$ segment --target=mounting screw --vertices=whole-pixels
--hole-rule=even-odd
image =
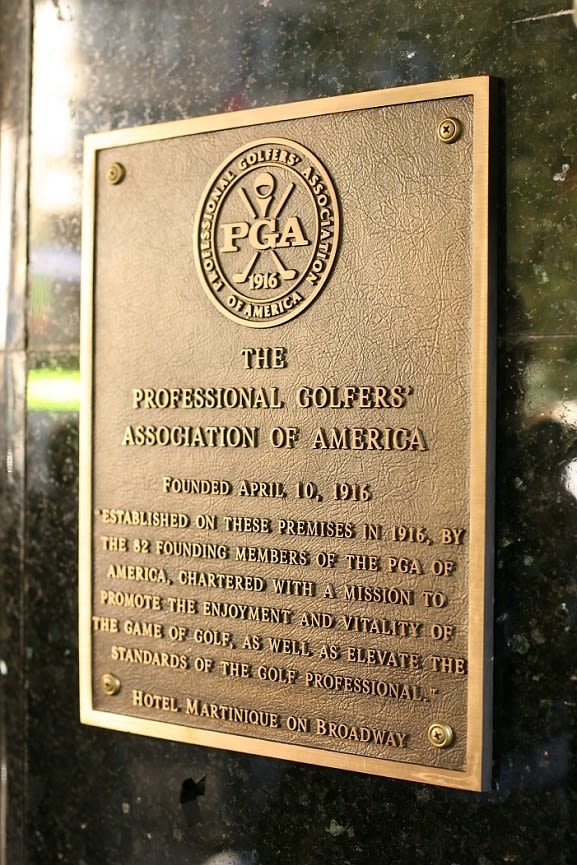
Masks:
[[[125,169],[123,165],[117,162],[113,162],[108,168],[106,172],[106,178],[111,185],[116,185],[122,182],[125,176]]]
[[[437,131],[438,136],[441,141],[448,144],[453,143],[459,139],[462,133],[462,124],[457,118],[446,118],[439,123]]]
[[[104,694],[108,696],[115,696],[121,691],[121,683],[119,679],[115,674],[107,673],[101,677],[101,684]]]
[[[428,738],[431,745],[438,748],[448,748],[453,743],[454,737],[454,730],[448,725],[443,723],[435,722],[430,725],[428,729]]]

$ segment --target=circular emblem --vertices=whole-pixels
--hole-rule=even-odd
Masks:
[[[327,281],[335,261],[339,234],[339,214],[336,194],[328,172],[314,155],[302,145],[285,139],[267,138],[243,147],[226,160],[211,179],[204,193],[196,216],[194,249],[197,268],[204,287],[212,301],[224,315],[244,325],[259,328],[271,327],[289,321],[311,304]]]

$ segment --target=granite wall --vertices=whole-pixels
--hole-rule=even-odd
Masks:
[[[325,0],[0,0],[2,84],[0,218],[1,531],[0,641],[0,865],[63,863],[70,865],[226,865],[422,863],[426,865],[573,864],[577,859],[576,724],[577,642],[577,287],[574,280],[577,219],[577,28],[567,3],[544,0]],[[498,291],[498,386],[494,760],[493,793],[473,794],[177,744],[82,727],[77,720],[77,441],[82,140],[86,133],[295,100],[479,74],[501,78],[501,261]],[[184,783],[190,801],[180,803]]]

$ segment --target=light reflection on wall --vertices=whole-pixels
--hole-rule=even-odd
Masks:
[[[560,423],[570,427],[577,428],[577,401],[569,400],[558,402],[551,414],[552,418]],[[565,467],[560,478],[564,487],[573,497],[577,499],[577,459],[572,459]]]
[[[56,411],[69,412],[78,411],[80,406],[80,374],[78,370],[51,369],[37,369],[29,371],[27,385],[27,407],[29,411]]]
[[[573,497],[577,499],[577,459],[570,462],[566,467],[563,474],[563,481],[565,488]]]
[[[59,15],[55,4],[48,1],[37,3],[35,14],[34,65],[32,116],[33,133],[40,145],[37,161],[33,161],[33,192],[34,206],[47,211],[59,211],[76,207],[79,199],[79,179],[70,162],[73,148],[72,133],[72,121],[70,107],[77,95],[79,81],[75,69],[76,64],[75,47],[77,43],[73,20],[63,20]]]
[[[0,156],[0,213],[2,217],[0,224],[0,328],[7,328],[8,302],[10,291],[11,265],[12,259],[12,224],[9,216],[12,212],[14,190],[13,186],[14,138],[9,129],[2,128],[0,135],[1,139]],[[5,334],[1,334],[0,345],[4,345]]]

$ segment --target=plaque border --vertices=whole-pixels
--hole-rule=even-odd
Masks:
[[[330,97],[91,134],[85,137],[82,207],[81,332],[81,390],[79,478],[79,658],[80,722],[102,728],[198,745],[465,790],[481,791],[491,788],[492,697],[492,580],[493,550],[495,345],[494,326],[495,228],[491,219],[494,165],[492,131],[497,81],[487,75]],[[472,258],[471,369],[470,516],[468,684],[466,769],[462,771],[362,756],[229,733],[211,731],[95,710],[92,701],[92,487],[93,296],[96,195],[96,166],[99,152],[110,148],[267,123],[442,99],[470,95],[473,99]]]

